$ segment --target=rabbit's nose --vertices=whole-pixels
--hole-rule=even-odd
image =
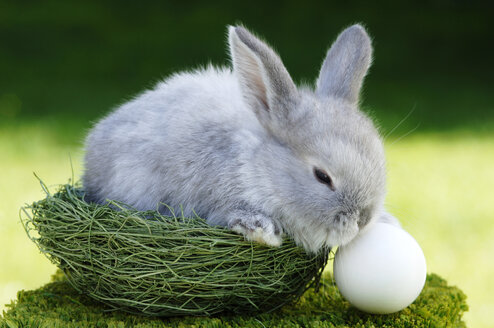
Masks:
[[[351,221],[356,219],[354,218],[358,218],[358,210],[357,212],[351,211],[339,211],[335,216],[335,223],[340,224],[344,226],[345,226]]]
[[[335,221],[335,223],[339,223],[344,224],[346,222],[347,218],[347,213],[343,211],[341,211],[336,214],[334,219]]]

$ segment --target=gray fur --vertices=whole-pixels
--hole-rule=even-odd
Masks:
[[[363,228],[380,216],[389,217],[382,209],[385,192],[385,162],[382,142],[373,124],[357,107],[357,99],[362,80],[370,63],[371,45],[365,30],[358,24],[344,31],[330,50],[322,68],[316,92],[307,88],[297,88],[276,53],[267,45],[242,27],[229,27],[229,42],[233,69],[209,67],[195,71],[176,74],[111,113],[93,128],[86,140],[85,170],[83,181],[89,199],[101,203],[108,199],[118,200],[141,210],[157,209],[166,212],[165,204],[189,217],[195,213],[207,219],[210,224],[227,226],[253,240],[276,246],[281,244],[282,233],[288,233],[309,252],[315,252],[322,247],[347,243]],[[335,191],[317,181],[312,171],[315,166],[328,172],[333,179]]]
[[[359,25],[354,25],[343,31],[327,53],[327,56],[322,66],[317,84],[317,94],[320,96],[334,96],[343,98],[352,103],[357,103],[363,80],[371,64],[372,56],[372,47],[370,38],[363,27]]]

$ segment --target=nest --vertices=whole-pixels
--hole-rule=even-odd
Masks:
[[[225,228],[209,226],[202,218],[186,218],[182,216],[164,216],[154,211],[137,211],[116,202],[101,205],[84,202],[84,191],[77,185],[62,185],[54,195],[42,184],[48,197],[23,208],[22,222],[29,237],[49,259],[63,271],[71,285],[79,291],[114,308],[129,312],[161,316],[192,315],[210,315],[222,312],[241,314],[273,311],[288,303],[294,302],[311,286],[317,286],[328,259],[328,251],[309,256],[290,239],[285,239],[281,247],[273,248],[247,241],[241,236]]]

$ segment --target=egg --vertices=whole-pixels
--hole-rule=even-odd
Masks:
[[[333,270],[335,282],[343,297],[354,306],[362,311],[377,314],[387,314],[399,311],[411,304],[419,295],[425,283],[426,275],[426,262],[422,249],[413,237],[407,232],[399,227],[386,223],[377,222],[363,231],[349,243],[339,247],[335,255]]]

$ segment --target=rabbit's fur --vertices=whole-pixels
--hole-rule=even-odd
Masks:
[[[347,243],[374,218],[389,217],[382,209],[385,192],[385,161],[382,141],[371,120],[358,109],[358,99],[363,79],[371,63],[371,42],[363,26],[355,25],[343,31],[329,51],[321,69],[315,90],[305,87],[297,88],[278,56],[270,47],[242,27],[229,27],[229,44],[233,68],[208,68],[174,75],[116,110],[96,124],[87,138],[83,183],[89,200],[100,202],[110,199],[124,202],[140,210],[157,209],[166,214],[171,209],[188,216],[198,215],[207,219],[210,224],[226,226],[252,240],[276,246],[281,244],[281,236],[285,231],[309,252],[315,252],[322,247]],[[332,180],[332,185],[322,183],[314,176],[314,167],[326,171]]]

